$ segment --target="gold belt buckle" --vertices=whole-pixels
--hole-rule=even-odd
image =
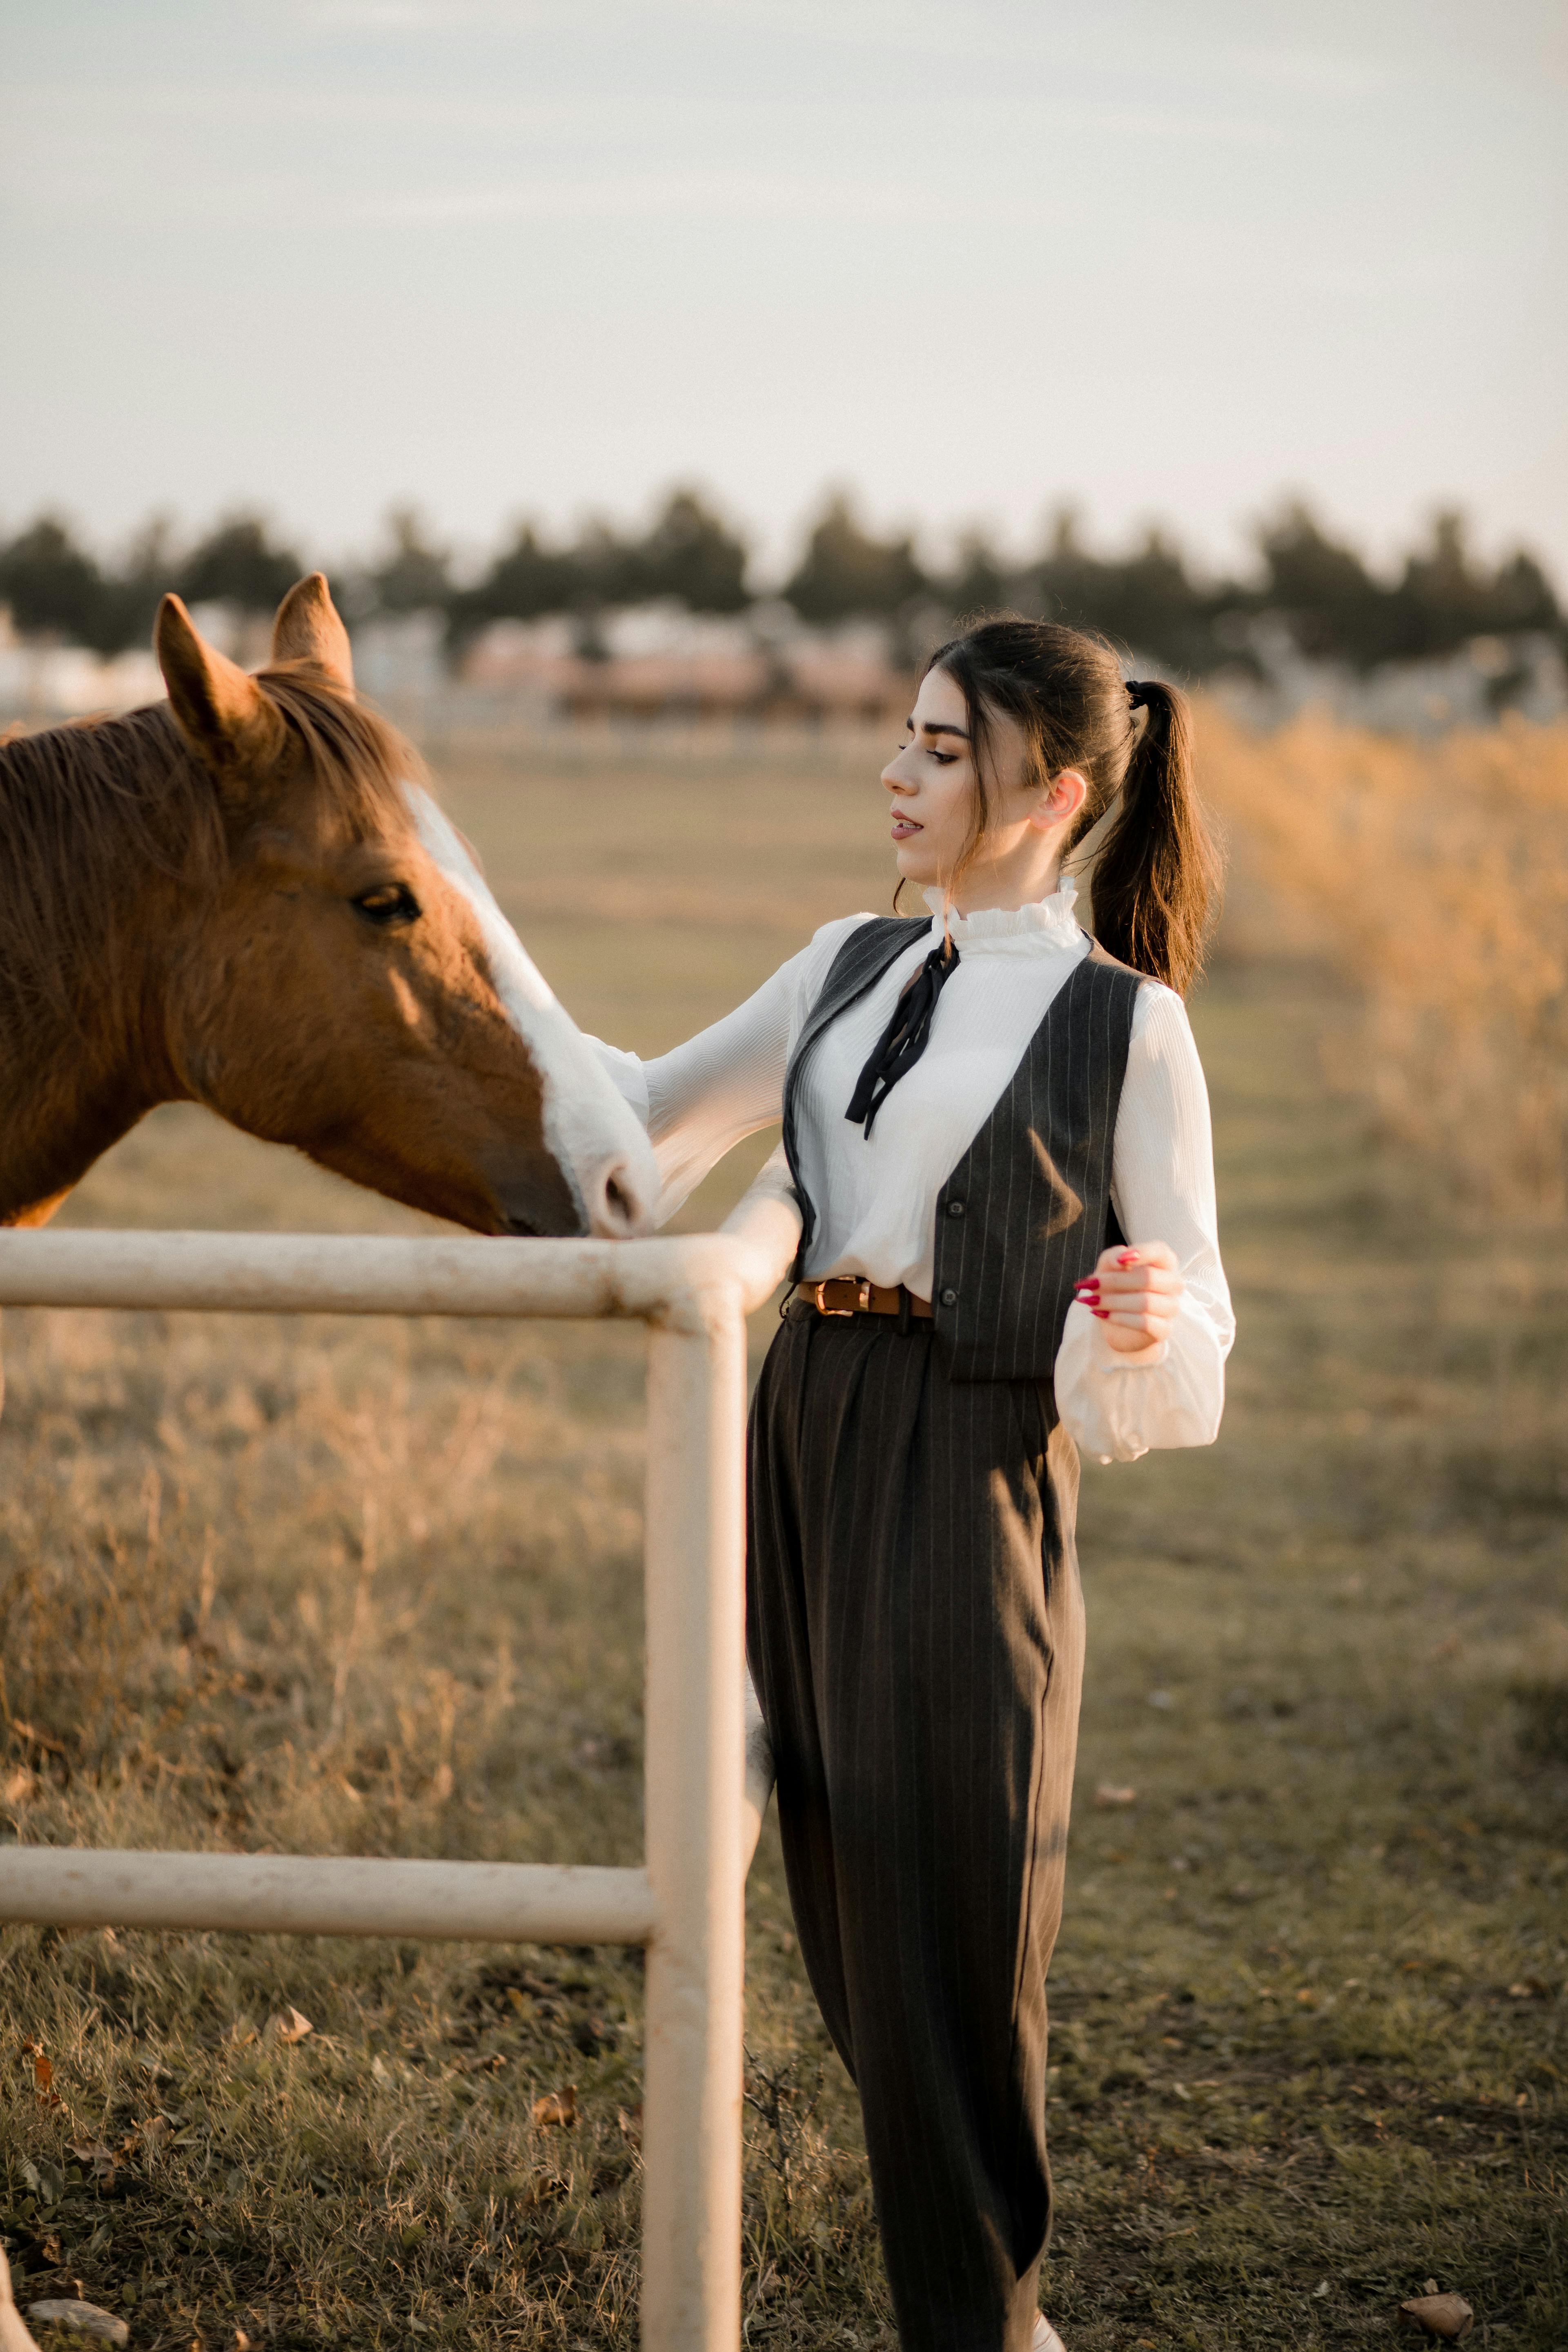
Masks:
[[[825,1304],[824,1293],[830,1281],[841,1281],[850,1279],[847,1277],[829,1277],[819,1281],[813,1287],[816,1306],[820,1315],[840,1319],[849,1319],[858,1311],[869,1311],[871,1285],[868,1277],[859,1277],[857,1283],[857,1307],[833,1309]]]

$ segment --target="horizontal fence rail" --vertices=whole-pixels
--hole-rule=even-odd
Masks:
[[[645,1945],[647,1950],[645,2053],[642,2333],[646,2352],[733,2352],[739,2340],[742,1903],[747,1846],[742,1828],[742,1448],[745,1394],[744,1317],[776,1287],[795,1246],[799,1219],[765,1175],[719,1234],[625,1243],[107,1232],[0,1232],[0,1307],[301,1313],[641,1318],[647,1326],[646,1867],[0,1847],[0,1921],[134,1927]]]
[[[121,1231],[0,1232],[0,1306],[266,1312],[554,1318],[630,1318],[679,1328],[699,1328],[716,1295],[733,1299],[744,1312],[762,1303],[780,1281],[788,1252],[742,1231],[630,1243]]]
[[[655,1922],[652,1891],[646,1873],[637,1868],[204,1853],[190,1853],[16,1847],[0,1853],[0,1920],[136,1928],[641,1945],[651,1941]]]

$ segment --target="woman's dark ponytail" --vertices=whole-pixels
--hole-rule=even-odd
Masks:
[[[1220,880],[1220,862],[1194,790],[1193,720],[1184,696],[1160,680],[1129,684],[1130,704],[1144,709],[1142,723],[1122,778],[1117,814],[1093,863],[1091,885],[1095,932],[1100,943],[1119,960],[1184,993],[1200,969],[1211,906]]]

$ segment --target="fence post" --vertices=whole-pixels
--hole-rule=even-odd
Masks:
[[[740,2328],[741,2131],[743,1950],[742,1769],[744,1328],[737,1292],[708,1292],[706,1328],[651,1328],[647,1368],[646,1846],[656,1916],[647,1971],[644,2131],[642,2340],[646,2352],[737,2352]]]

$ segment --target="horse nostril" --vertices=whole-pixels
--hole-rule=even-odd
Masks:
[[[596,1184],[592,1187],[591,1223],[594,1231],[605,1238],[630,1238],[643,1229],[647,1218],[630,1171],[623,1160],[608,1164],[600,1173]]]

